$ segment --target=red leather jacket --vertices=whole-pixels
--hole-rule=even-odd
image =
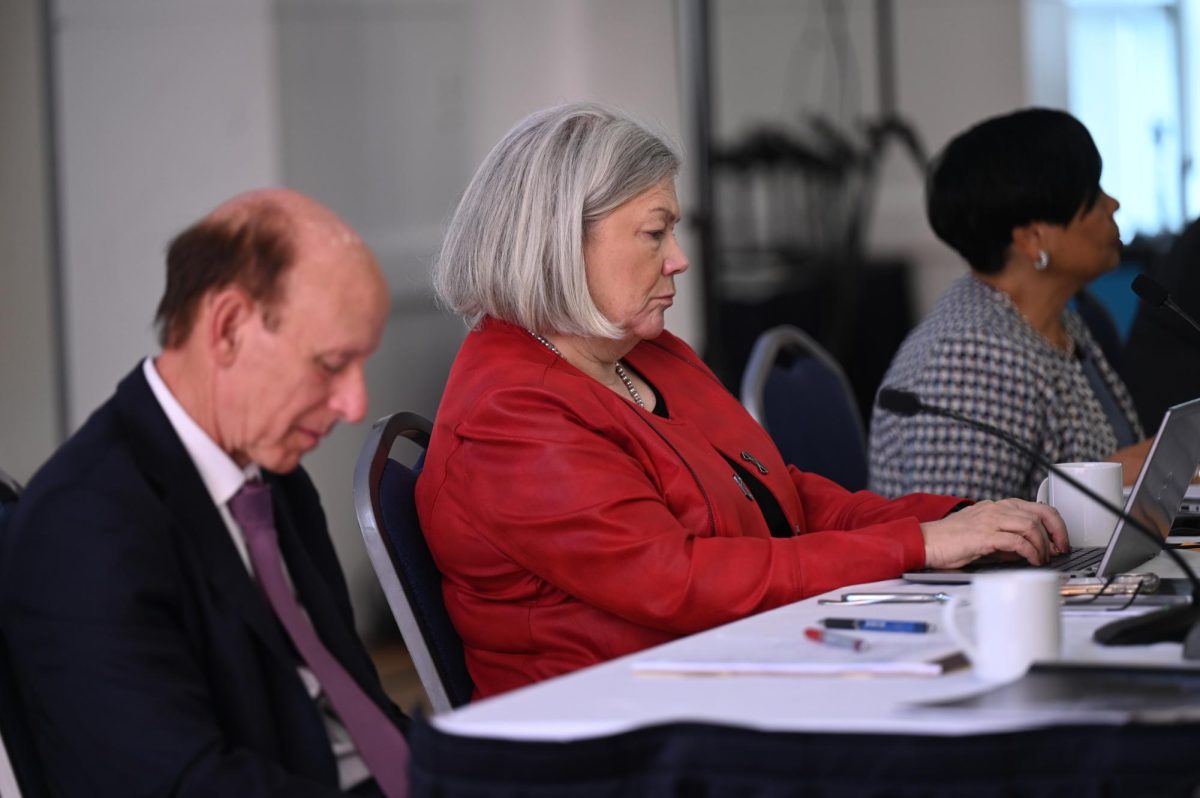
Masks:
[[[943,517],[959,499],[917,494],[891,501],[867,492],[850,493],[830,481],[785,465],[770,438],[685,343],[668,333],[636,346],[624,360],[657,388],[671,416],[664,419],[640,409],[559,358],[522,329],[489,318],[467,336],[450,373],[417,489],[417,510],[432,553],[444,575],[444,596],[450,616],[462,637],[479,698],[512,689],[846,585],[894,577],[925,562],[919,522]],[[759,508],[741,491],[723,454],[741,463],[745,451],[762,463],[767,473],[754,472],[775,496],[796,536],[772,538]]]

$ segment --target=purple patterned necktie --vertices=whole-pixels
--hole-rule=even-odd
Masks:
[[[405,798],[408,794],[408,745],[401,732],[361,688],[323,644],[285,579],[273,514],[270,486],[260,482],[246,482],[229,503],[230,511],[243,530],[253,569],[262,590],[304,662],[316,677],[379,787],[388,798]]]

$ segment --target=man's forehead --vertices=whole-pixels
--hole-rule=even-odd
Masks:
[[[372,253],[357,236],[342,236],[327,230],[316,229],[296,237],[292,265],[281,278],[284,296],[298,298],[301,304],[329,306],[344,305],[347,312],[353,313],[355,305],[368,301],[376,294],[386,297],[388,293],[386,282]]]
[[[282,330],[311,354],[336,352],[365,355],[377,347],[386,321],[390,300],[386,282],[368,254],[361,256],[352,256],[337,264],[324,264],[317,260],[300,258],[284,277],[285,287],[280,305],[276,309]]]

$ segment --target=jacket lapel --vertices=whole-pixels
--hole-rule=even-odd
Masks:
[[[228,530],[184,447],[150,389],[140,365],[118,385],[117,397],[120,416],[146,481],[153,486],[181,530],[183,543],[191,548],[219,598],[229,603],[262,640],[268,649],[286,665],[293,668],[296,661],[273,615],[252,579],[235,547]]]

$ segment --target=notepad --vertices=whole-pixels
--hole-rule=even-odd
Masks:
[[[967,661],[961,652],[954,651],[926,659],[894,659],[860,655],[855,657],[810,659],[798,659],[785,661],[674,659],[648,659],[635,661],[631,667],[636,674],[651,676],[767,676],[866,677],[903,676],[930,677],[967,666]]]

